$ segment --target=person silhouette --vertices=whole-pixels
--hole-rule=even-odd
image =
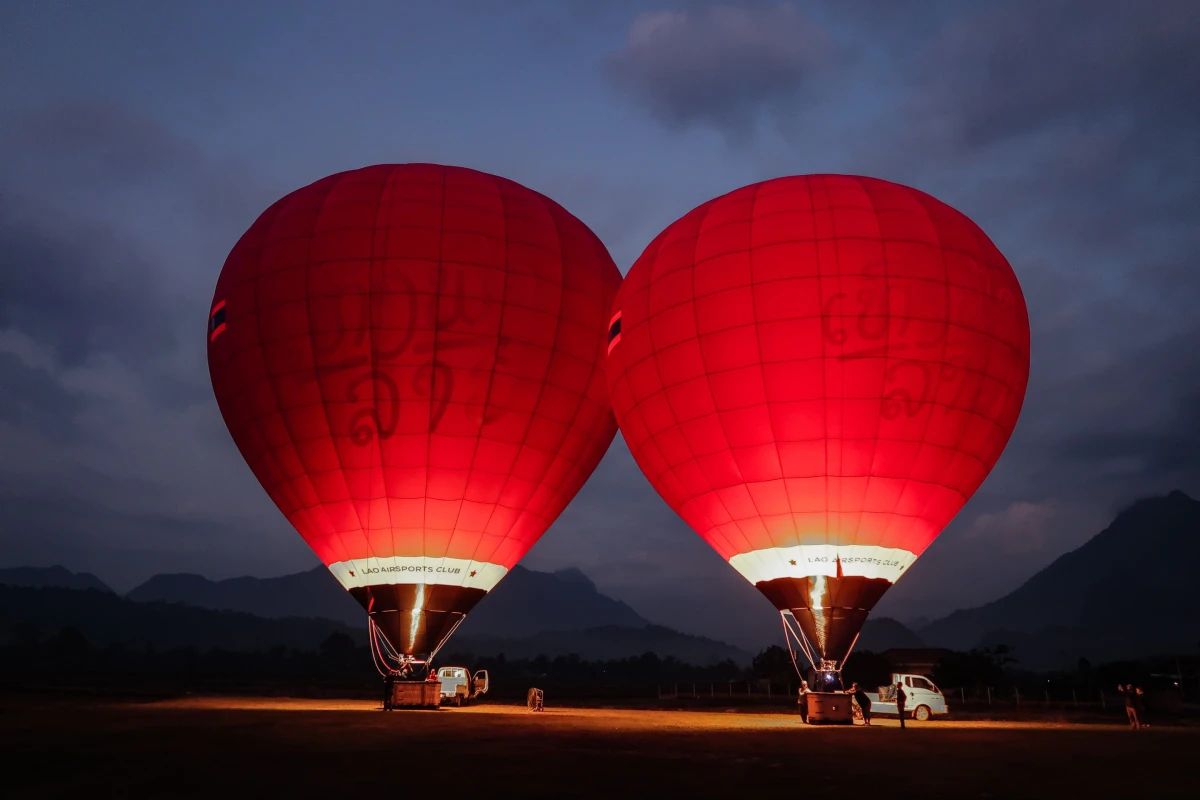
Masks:
[[[903,689],[902,682],[898,681],[895,686],[896,703],[899,721],[901,730],[905,728],[905,711],[906,695]]]
[[[1145,693],[1141,685],[1134,688],[1134,705],[1138,720],[1139,728],[1149,727],[1146,710],[1145,697]]]
[[[1118,685],[1117,692],[1124,696],[1125,704],[1125,709],[1131,730],[1138,730],[1141,726],[1137,710],[1138,701],[1135,693],[1132,684]]]
[[[871,699],[858,683],[854,682],[847,693],[852,695],[859,706],[865,726],[871,726]]]
[[[384,688],[383,711],[391,711],[393,707],[393,701],[395,678],[396,673],[390,669],[384,679]]]

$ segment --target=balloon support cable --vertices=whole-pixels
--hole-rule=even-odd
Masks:
[[[466,617],[465,613],[459,617],[450,630],[425,660],[406,654],[399,654],[379,631],[373,619],[368,618],[369,642],[373,661],[377,670],[381,676],[411,672],[415,666],[424,665],[432,671],[432,660]]]
[[[799,649],[815,671],[822,672],[835,672],[840,673],[858,640],[861,632],[856,634],[844,657],[839,661],[816,657],[816,651],[800,627],[790,610],[781,610],[780,615],[790,658],[797,675],[803,678],[803,672],[800,668],[795,650]]]

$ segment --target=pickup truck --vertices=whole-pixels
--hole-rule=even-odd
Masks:
[[[948,714],[948,709],[944,695],[929,679],[921,675],[896,673],[892,675],[892,684],[880,687],[878,692],[866,694],[871,701],[871,714],[876,715],[898,715],[894,684],[902,682],[906,698],[903,711],[919,721],[927,721],[934,717]]]
[[[439,668],[437,674],[440,685],[440,693],[441,703],[462,706],[467,704],[488,691],[489,679],[487,670],[481,670],[472,675],[466,667],[449,666]]]

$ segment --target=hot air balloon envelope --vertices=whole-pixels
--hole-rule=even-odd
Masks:
[[[843,660],[869,610],[921,554],[983,481],[1009,440],[1023,401],[1029,369],[1029,327],[1023,296],[1011,267],[986,235],[964,215],[920,191],[869,177],[820,175],[782,178],[748,186],[704,204],[668,227],[652,242],[627,274],[611,313],[607,373],[614,410],[633,457],[659,493],[700,535],[777,606],[795,617],[822,660]]]
[[[607,318],[621,276],[604,247],[586,226],[550,199],[505,179],[463,168],[412,164],[375,166],[331,176],[289,194],[263,213],[233,248],[217,283],[208,327],[210,375],[218,404],[237,447],[271,498],[331,571],[362,604],[400,656],[430,654],[548,528],[593,470],[615,434],[602,369]]]

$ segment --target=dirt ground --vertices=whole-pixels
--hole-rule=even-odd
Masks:
[[[782,797],[823,792],[835,797],[1066,797],[1078,800],[1106,797],[1200,797],[1200,729],[1154,727],[1136,733],[1117,726],[935,721],[899,729],[895,720],[880,720],[870,729],[802,726],[794,714],[549,708],[538,715],[516,706],[483,705],[465,709],[382,712],[372,702],[225,698],[199,698],[155,703],[124,703],[20,701],[0,707],[0,746],[4,755],[6,795],[12,797],[231,797],[411,796],[415,790],[427,797]]]

